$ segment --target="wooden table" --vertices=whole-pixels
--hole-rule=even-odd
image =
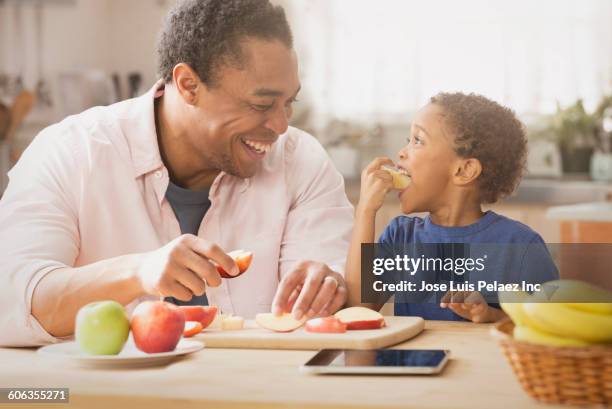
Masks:
[[[298,372],[298,367],[313,355],[313,351],[300,351],[205,349],[189,357],[165,367],[144,369],[116,370],[85,369],[74,367],[61,368],[37,355],[34,350],[0,348],[0,387],[68,387],[70,391],[70,405],[36,404],[36,408],[147,408],[314,408],[478,408],[555,408],[555,406],[538,404],[524,393],[490,333],[490,325],[452,322],[427,322],[425,331],[419,336],[398,346],[402,348],[420,348],[451,349],[452,359],[441,376],[325,376],[305,375]],[[15,408],[25,408],[24,404],[15,404]]]

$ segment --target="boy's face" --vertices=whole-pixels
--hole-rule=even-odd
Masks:
[[[422,212],[435,210],[440,204],[444,203],[453,185],[453,173],[456,163],[460,159],[453,149],[454,137],[444,123],[443,112],[442,108],[434,104],[428,104],[418,111],[411,126],[411,134],[408,140],[408,144],[400,150],[398,165],[406,170],[411,177],[411,182],[409,187],[399,193],[402,212],[407,213]]]

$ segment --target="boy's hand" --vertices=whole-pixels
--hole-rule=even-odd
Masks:
[[[393,161],[385,157],[380,157],[373,160],[363,171],[361,175],[361,185],[360,198],[358,206],[358,210],[363,211],[374,212],[378,211],[383,204],[385,196],[389,191],[393,189],[393,178],[389,173],[380,168],[384,165],[389,165],[394,166]]]
[[[464,318],[476,323],[480,323],[493,322],[497,321],[506,315],[500,310],[489,306],[483,296],[478,291],[448,291],[442,298],[440,305],[443,308],[449,308],[454,312]]]

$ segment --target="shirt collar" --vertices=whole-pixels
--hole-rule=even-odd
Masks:
[[[155,123],[154,99],[162,93],[164,84],[163,80],[158,80],[150,90],[143,95],[132,100],[132,103],[124,105],[125,109],[120,115],[119,121],[121,129],[125,136],[130,150],[132,164],[134,171],[134,177],[139,177],[164,166],[161,157],[158,144]]]
[[[159,79],[152,88],[143,95],[134,99],[133,102],[121,117],[121,128],[126,137],[130,149],[134,171],[134,177],[136,178],[165,166],[160,154],[156,131],[154,103],[155,99],[163,95],[164,85],[163,79]],[[242,193],[248,189],[251,183],[250,178],[241,180],[240,191]],[[217,185],[226,173],[222,171],[215,180]]]

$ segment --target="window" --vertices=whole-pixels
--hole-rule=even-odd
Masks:
[[[294,31],[301,67],[302,80],[317,119],[383,120],[406,115],[425,103],[430,96],[440,91],[477,92],[503,103],[524,114],[552,113],[558,102],[565,106],[582,97],[587,107],[593,108],[603,95],[612,91],[612,2],[608,0],[494,0],[427,0],[298,0],[285,3]]]

